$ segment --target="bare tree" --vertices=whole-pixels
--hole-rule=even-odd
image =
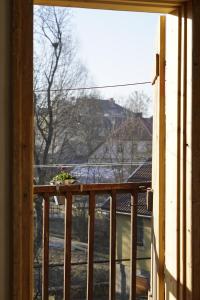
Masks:
[[[76,44],[72,36],[71,13],[69,9],[50,7],[46,7],[41,6],[35,8],[34,49],[34,81],[35,127],[35,163],[38,167],[36,171],[37,182],[43,184],[48,181],[47,170],[39,166],[50,163],[55,159],[54,155],[58,147],[62,148],[63,138],[62,131],[63,127],[67,127],[67,124],[75,124],[74,119],[74,115],[73,96],[80,95],[69,90],[73,87],[84,85],[87,79],[87,71],[78,58]],[[41,236],[42,232],[41,228],[42,220],[42,199],[38,199],[35,203],[36,219],[36,225],[35,251],[36,257],[41,245]],[[61,140],[60,144],[57,144],[58,136]]]
[[[126,107],[132,111],[132,112],[139,113],[143,113],[145,116],[149,111],[149,110],[151,103],[151,98],[142,91],[133,91],[128,98],[126,105]]]
[[[63,121],[65,127],[68,123],[72,124],[73,112],[73,107],[71,100],[74,93],[68,89],[85,83],[87,76],[87,70],[81,63],[77,57],[76,46],[72,37],[71,24],[71,15],[70,10],[61,8],[49,7],[41,7],[36,9],[35,16],[35,67],[34,72],[35,84],[34,88],[35,106],[35,139],[36,143],[35,152],[35,161],[37,165],[44,165],[49,163],[54,153],[56,137],[63,128]],[[45,173],[38,167],[38,176],[41,184],[45,182]],[[65,113],[60,114],[63,110]]]

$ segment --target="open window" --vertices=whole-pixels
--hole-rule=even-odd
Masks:
[[[197,283],[199,271],[199,263],[198,244],[200,239],[198,225],[199,216],[196,212],[199,204],[197,197],[198,190],[194,185],[198,186],[199,162],[198,145],[199,141],[198,132],[198,120],[194,113],[194,104],[198,115],[199,107],[198,103],[199,85],[195,80],[199,78],[199,68],[192,69],[192,56],[191,52],[192,38],[192,31],[190,15],[191,9],[189,5],[182,6],[181,1],[135,1],[122,3],[83,1],[47,1],[37,0],[36,4],[64,5],[108,9],[118,9],[170,13],[166,18],[162,17],[160,30],[159,67],[159,76],[155,83],[158,87],[155,130],[155,149],[156,157],[154,161],[154,182],[153,186],[154,192],[154,239],[153,262],[152,293],[153,299],[163,299],[173,297],[178,299],[182,295],[187,298],[194,292],[194,299],[198,299],[200,291]],[[33,107],[32,94],[32,4],[22,1],[16,1],[13,11],[13,18],[16,29],[13,33],[13,59],[12,63],[13,71],[12,93],[13,103],[13,135],[12,139],[13,171],[13,209],[12,238],[13,258],[12,264],[13,272],[13,295],[17,295],[18,299],[32,299],[32,262],[33,234],[32,221],[33,213],[32,190]],[[195,30],[193,37],[193,42],[195,46],[194,58],[198,61],[198,37]],[[198,19],[199,5],[194,1],[197,9],[194,14],[195,21],[194,25],[198,27]],[[191,223],[196,231],[197,235],[191,235]],[[192,71],[194,76],[193,91],[191,87],[191,77]],[[194,150],[196,154],[193,161],[190,160]],[[191,253],[195,254],[193,262]],[[192,207],[191,194],[194,200]],[[196,270],[195,276],[190,275]],[[192,270],[190,265],[195,263]],[[193,102],[190,101],[193,94]]]

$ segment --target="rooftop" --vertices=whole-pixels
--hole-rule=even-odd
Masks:
[[[151,181],[152,173],[152,158],[149,158],[132,173],[128,179],[128,182],[147,182]]]
[[[116,209],[117,213],[126,214],[130,214],[131,212],[131,195],[129,194],[120,194],[122,195],[117,195],[116,205]],[[151,213],[147,210],[146,199],[146,195],[145,193],[141,193],[139,194],[138,195],[138,203],[137,214],[141,216],[151,216]],[[101,207],[102,210],[105,211],[109,211],[110,209],[110,199],[111,198],[107,199]]]
[[[150,157],[146,162],[137,168],[131,175],[128,180],[128,182],[147,182],[151,181],[151,171],[152,167],[151,162],[152,164],[152,160]],[[126,214],[130,214],[131,212],[131,195],[129,194],[120,194],[122,195],[117,195],[116,205],[116,209],[118,213]],[[138,209],[137,213],[138,215],[147,216],[151,216],[151,213],[147,210],[146,199],[146,194],[144,193],[139,193],[138,196]],[[109,211],[110,209],[110,198],[105,201],[101,207],[102,210]]]

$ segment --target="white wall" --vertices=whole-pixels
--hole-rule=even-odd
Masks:
[[[9,29],[8,25],[9,15],[9,1],[5,0],[0,0],[0,18],[1,22],[0,29],[0,299],[4,300],[8,299],[8,285],[9,281],[8,276],[9,266],[8,262],[9,252],[9,220],[8,216],[9,208],[9,142],[9,123],[10,125],[9,114],[10,111],[9,106],[9,82],[10,84],[9,75]]]

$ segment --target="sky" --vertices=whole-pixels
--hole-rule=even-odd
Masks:
[[[155,54],[155,47],[156,35],[159,19],[159,14],[152,14],[116,11],[80,9],[72,8],[73,17],[74,33],[77,38],[80,58],[87,67],[92,77],[94,85],[110,85],[148,81],[152,81],[153,75],[153,69]],[[101,90],[101,95],[105,98],[113,98],[118,102],[124,101],[133,90],[142,90],[148,95],[152,97],[152,89],[151,85],[145,85],[143,86],[117,88],[112,88]]]

